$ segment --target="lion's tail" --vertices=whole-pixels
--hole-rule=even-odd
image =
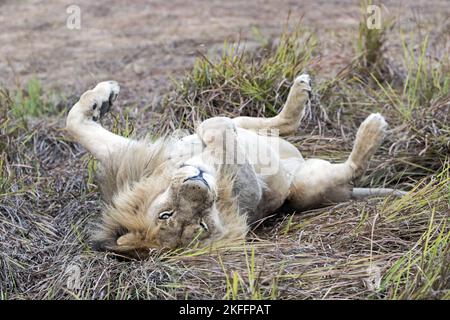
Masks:
[[[407,194],[407,192],[395,189],[387,188],[353,188],[352,193],[352,198],[355,199],[361,199],[369,197],[384,197],[392,195],[394,196],[401,197]]]

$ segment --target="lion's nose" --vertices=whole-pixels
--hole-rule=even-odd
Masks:
[[[196,181],[200,182],[205,185],[209,190],[210,188],[210,187],[208,183],[204,177],[203,174],[204,173],[203,171],[199,169],[199,171],[197,175],[188,178],[183,182],[196,182]]]

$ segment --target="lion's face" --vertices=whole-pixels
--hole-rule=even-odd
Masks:
[[[133,189],[130,193],[134,196],[141,195],[128,199],[118,199],[116,209],[120,212],[129,211],[135,207],[137,202],[143,203],[142,208],[137,210],[141,218],[134,221],[123,221],[119,224],[125,229],[125,234],[119,235],[116,241],[118,251],[126,251],[139,248],[161,248],[172,249],[189,246],[191,244],[208,244],[221,236],[223,230],[216,204],[217,197],[216,182],[211,170],[192,165],[183,164],[174,166],[165,164],[161,171],[157,170],[152,176],[149,184],[145,184]],[[125,208],[119,204],[126,204]],[[128,217],[135,217],[130,215],[126,212]]]
[[[128,149],[113,155],[102,171],[102,193],[105,206],[99,228],[93,235],[94,245],[98,248],[129,254],[136,251],[145,254],[148,248],[158,248],[173,249],[182,247],[201,246],[228,240],[241,239],[247,232],[246,215],[239,214],[233,191],[234,176],[226,172],[215,169],[196,158],[176,160],[166,156],[165,149],[171,149],[171,144],[163,141],[150,148],[144,143],[134,144]]]
[[[150,206],[148,212],[148,216],[155,229],[153,241],[157,247],[169,248],[184,247],[197,240],[202,241],[213,239],[219,235],[221,231],[220,221],[215,203],[217,196],[215,179],[212,174],[205,170],[192,165],[182,164],[172,175],[169,185],[165,191],[157,196]]]

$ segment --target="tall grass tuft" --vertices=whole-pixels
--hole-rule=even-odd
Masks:
[[[26,85],[25,90],[21,89],[17,91],[12,108],[13,112],[16,117],[38,117],[44,115],[57,114],[57,109],[56,105],[51,102],[49,98],[51,94],[44,94],[41,83],[37,78],[33,78],[28,81]]]
[[[222,55],[218,58],[212,58],[202,55],[195,61],[193,68],[181,81],[175,82],[176,89],[174,95],[167,101],[166,110],[167,115],[163,120],[161,130],[180,128],[192,128],[193,121],[201,120],[211,116],[224,115],[272,116],[278,113],[285,100],[294,77],[308,70],[317,43],[315,37],[297,24],[291,31],[286,27],[279,39],[267,43],[256,52],[247,52],[244,44],[234,44],[224,43]]]
[[[371,75],[379,81],[391,80],[393,76],[389,69],[385,55],[387,35],[394,26],[394,19],[382,19],[380,28],[370,27],[367,22],[368,16],[365,9],[370,5],[372,5],[372,1],[361,1],[362,18],[359,24],[358,37],[356,44],[356,49],[355,70],[352,71],[365,76]]]
[[[400,230],[406,239],[417,239],[409,251],[397,259],[385,273],[381,285],[380,291],[387,295],[388,299],[422,299],[439,297],[449,290],[450,280],[450,218],[449,214],[450,206],[450,179],[449,162],[447,161],[442,171],[425,184],[420,184],[405,198],[396,201],[385,209],[383,220],[392,225],[408,221],[408,225],[404,226],[405,230]]]

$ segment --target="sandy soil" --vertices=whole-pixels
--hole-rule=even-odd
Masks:
[[[122,101],[140,104],[153,104],[168,85],[170,77],[182,75],[184,70],[190,67],[197,52],[209,52],[221,47],[224,40],[233,41],[252,38],[252,28],[257,27],[266,37],[280,32],[290,11],[293,20],[303,17],[304,24],[312,29],[353,30],[358,23],[359,1],[309,1],[303,0],[277,1],[273,0],[229,1],[216,0],[208,1],[163,0],[145,1],[120,1],[58,0],[48,1],[30,0],[26,1],[0,0],[0,83],[9,88],[25,83],[31,77],[38,77],[46,87],[55,88],[67,96],[80,94],[90,86],[105,79],[115,79],[122,84]],[[400,14],[406,24],[409,17],[420,16],[450,16],[448,1],[442,0],[420,1],[384,1],[384,12],[395,15]],[[81,8],[81,30],[71,30],[66,27],[66,21],[69,15],[66,11],[67,7],[74,4]],[[332,44],[333,48],[339,48],[338,44]]]

